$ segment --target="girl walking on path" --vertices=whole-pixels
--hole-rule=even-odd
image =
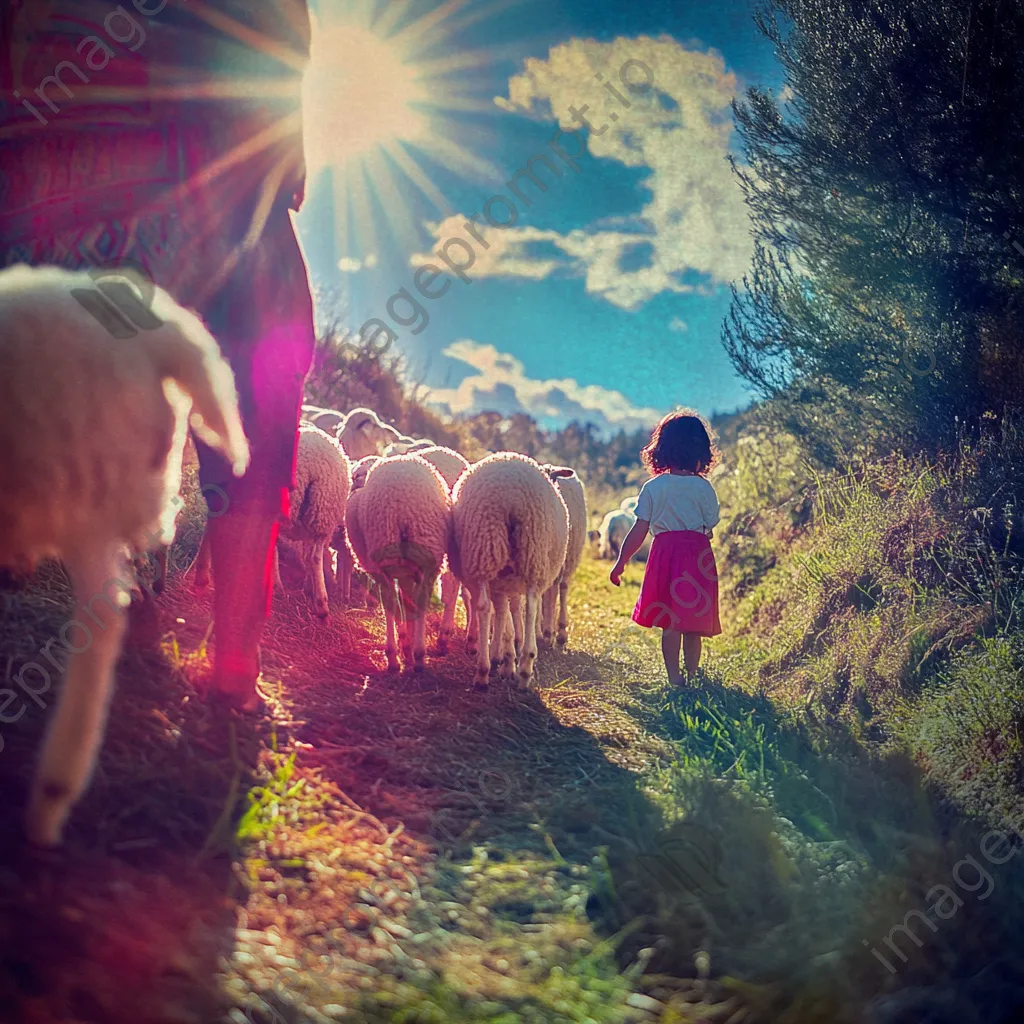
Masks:
[[[646,566],[643,585],[631,618],[642,627],[662,627],[662,652],[670,682],[678,686],[686,681],[680,670],[680,649],[682,645],[687,680],[692,680],[697,674],[702,651],[702,638],[720,635],[717,569],[710,541],[720,516],[717,494],[706,477],[719,458],[710,427],[699,414],[686,410],[666,415],[652,433],[651,441],[641,450],[641,459],[652,475],[640,490],[635,511],[636,521],[625,538],[609,579],[618,587],[625,566],[642,545],[650,530],[654,538]]]

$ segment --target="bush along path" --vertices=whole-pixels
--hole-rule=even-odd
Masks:
[[[1,896],[21,932],[3,937],[3,983],[12,1020],[178,1021],[557,1022],[834,1022],[1015,1020],[1023,987],[1020,837],[951,816],[929,791],[912,759],[819,715],[758,695],[744,638],[709,643],[708,678],[699,689],[672,691],[662,681],[656,634],[630,625],[641,569],[631,565],[619,590],[605,584],[608,565],[585,558],[572,593],[569,649],[541,651],[538,691],[525,693],[495,679],[485,695],[469,690],[472,667],[460,640],[420,676],[384,672],[382,625],[371,612],[336,612],[322,625],[297,591],[277,599],[263,655],[267,713],[229,720],[191,695],[204,666],[210,611],[177,580],[167,589],[161,654],[127,653],[101,768],[76,817],[63,860],[30,868],[11,862]],[[29,763],[34,724],[5,738]]]

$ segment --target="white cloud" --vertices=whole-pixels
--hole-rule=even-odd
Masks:
[[[680,333],[687,333],[689,329],[688,324],[679,318],[675,316],[670,322],[668,326],[670,330]]]
[[[791,101],[795,98],[795,92],[787,82],[780,91],[777,97],[777,101],[780,105]]]
[[[528,59],[522,72],[509,80],[509,98],[495,97],[499,108],[543,120],[558,120],[561,127],[579,129],[568,108],[577,108],[600,133],[586,132],[586,142],[592,156],[651,171],[643,182],[652,198],[623,231],[577,230],[564,234],[532,228],[494,228],[484,237],[500,239],[474,269],[478,275],[545,277],[560,265],[585,277],[587,290],[629,310],[665,291],[680,293],[708,290],[741,277],[748,269],[752,248],[749,219],[739,186],[726,159],[734,129],[730,103],[740,86],[716,50],[688,49],[670,37],[642,37],[604,42],[579,38],[551,49],[546,60]],[[644,62],[652,71],[654,88],[644,95],[626,91],[618,72],[629,60]],[[564,254],[560,259],[529,257],[525,247],[536,241],[546,241]],[[644,265],[623,267],[623,260],[643,242],[650,251]],[[443,222],[455,230],[437,235],[440,242],[453,235],[466,237],[461,216]],[[597,77],[599,73],[631,102],[628,109],[604,89]],[[631,81],[642,82],[643,70],[636,63],[626,73]]]
[[[337,264],[337,268],[344,273],[355,273],[364,268],[371,269],[377,265],[377,255],[371,253],[363,261],[352,257],[344,257],[340,258]]]
[[[451,415],[496,411],[508,416],[522,411],[533,417],[545,429],[561,428],[573,421],[592,422],[600,433],[606,436],[622,429],[650,428],[662,415],[657,409],[636,407],[620,392],[595,385],[580,385],[574,378],[539,380],[527,377],[522,362],[509,354],[500,352],[492,345],[462,338],[448,346],[442,354],[460,361],[478,372],[463,379],[456,388],[433,388],[427,396],[428,403]]]

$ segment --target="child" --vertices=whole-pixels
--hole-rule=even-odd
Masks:
[[[710,542],[720,517],[717,494],[705,477],[719,458],[708,423],[697,414],[686,410],[664,416],[641,453],[643,463],[653,475],[640,490],[635,511],[636,521],[626,537],[610,576],[611,582],[618,587],[625,565],[642,545],[649,531],[654,535],[640,594],[631,618],[642,627],[663,626],[662,651],[670,682],[678,686],[685,681],[680,671],[680,648],[682,644],[687,679],[692,680],[698,672],[703,638],[720,634],[717,569]]]

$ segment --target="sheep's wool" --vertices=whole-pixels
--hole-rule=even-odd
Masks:
[[[471,584],[486,582],[494,589],[520,594],[531,588],[543,593],[558,578],[565,562],[570,520],[565,502],[537,461],[517,453],[501,452],[487,457],[474,464],[458,481],[453,496],[454,570],[460,579]]]
[[[41,557],[62,556],[110,537],[147,549],[172,542],[189,410],[202,415],[193,425],[202,439],[227,452],[237,474],[248,463],[248,449],[238,417],[234,378],[216,343],[198,318],[179,306],[158,287],[148,307],[163,325],[125,339],[114,338],[71,294],[73,288],[95,292],[95,282],[84,272],[16,266],[0,272],[0,434],[4,439],[4,455],[0,462],[0,564],[33,563]]]

